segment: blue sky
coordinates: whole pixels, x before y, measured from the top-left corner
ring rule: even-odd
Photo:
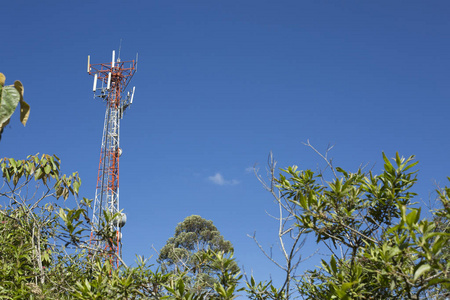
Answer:
[[[382,150],[391,158],[397,150],[403,156],[416,155],[420,163],[417,201],[429,201],[437,182],[443,184],[450,173],[448,123],[450,88],[450,3],[446,1],[115,1],[102,2],[73,1],[8,1],[2,4],[0,59],[0,68],[10,85],[18,78],[25,85],[25,98],[31,106],[30,120],[24,129],[16,115],[2,136],[0,156],[20,158],[37,153],[57,154],[62,160],[63,172],[79,171],[82,179],[81,195],[94,198],[105,105],[92,97],[92,77],[86,73],[87,56],[91,55],[91,63],[108,62],[122,39],[121,59],[129,60],[139,53],[138,71],[130,84],[136,86],[134,102],[121,124],[120,204],[129,217],[124,232],[124,259],[131,264],[135,254],[148,256],[155,254],[151,247],[160,249],[185,217],[194,214],[213,220],[224,236],[234,244],[238,261],[249,273],[253,270],[259,279],[267,279],[272,275],[276,282],[280,275],[246,235],[256,231],[263,246],[276,246],[276,222],[265,213],[276,209],[271,197],[247,169],[257,163],[264,169],[269,151],[273,152],[281,167],[296,164],[302,169],[324,167],[319,157],[301,143],[308,140],[322,152],[329,144],[336,145],[331,154],[336,165],[353,171],[362,163],[375,164],[375,172],[382,167]],[[305,253],[317,248],[312,244],[306,244]],[[316,261],[306,262],[304,268],[316,265]]]

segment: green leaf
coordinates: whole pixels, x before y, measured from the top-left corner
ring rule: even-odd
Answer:
[[[343,174],[347,177],[348,177],[348,173],[346,171],[339,167],[336,167],[336,171]]]
[[[299,193],[300,201],[301,206],[306,210],[308,210],[308,205],[306,197],[301,193]]]
[[[9,169],[6,169],[4,172],[4,175],[9,183],[10,179]]]
[[[441,251],[442,250],[442,246],[443,244],[448,242],[448,239],[446,239],[442,236],[438,236],[433,244],[431,249],[433,254],[435,255]]]
[[[24,126],[25,126],[29,117],[30,109],[30,105],[24,101],[23,95],[24,93],[24,88],[21,82],[17,80],[17,81],[14,82],[14,86],[17,91],[19,92],[20,98],[20,120]]]
[[[91,286],[88,280],[86,278],[85,281],[85,285],[89,291],[91,290]]]
[[[411,168],[415,166],[420,162],[418,161],[415,162],[407,166],[402,170],[405,171],[406,171]]]
[[[49,174],[51,171],[51,167],[48,163],[44,168],[44,170],[45,174]]]
[[[20,95],[16,88],[13,86],[4,86],[1,92],[0,115],[0,128],[2,128],[7,124],[5,124],[10,118],[16,108],[18,104],[20,99]]]
[[[222,297],[226,298],[227,296],[227,294],[224,288],[220,283],[215,283],[217,284],[214,284],[215,289]]]
[[[20,119],[21,123],[25,126],[29,118],[30,110],[30,105],[26,102],[23,100],[21,100],[20,103]]]
[[[406,223],[410,226],[411,226],[415,223],[418,211],[414,209],[406,216]]]
[[[78,181],[74,181],[73,186],[73,188],[76,194],[78,194],[80,185],[80,182]]]
[[[39,167],[39,169],[37,169],[34,175],[35,179],[35,180],[39,180],[38,179],[42,173],[42,171]]]
[[[385,169],[388,171],[392,171],[394,169],[391,163],[383,151],[382,153],[383,159],[385,163]]]
[[[415,271],[413,281],[415,281],[423,274],[431,269],[431,266],[428,264],[423,264]]]
[[[336,260],[334,256],[334,254],[331,258],[330,263],[331,268],[334,273],[338,272],[337,271],[337,265]]]

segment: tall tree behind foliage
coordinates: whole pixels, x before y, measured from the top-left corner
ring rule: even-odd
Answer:
[[[188,217],[182,222],[177,225],[174,236],[168,239],[167,243],[161,250],[159,254],[158,261],[166,271],[171,271],[175,273],[187,275],[190,287],[195,290],[211,289],[218,280],[217,267],[210,263],[211,261],[208,257],[208,252],[222,252],[225,254],[232,254],[233,248],[230,241],[225,240],[211,220],[207,220],[197,215],[193,215]],[[233,261],[229,268],[234,273],[240,272],[237,264]]]

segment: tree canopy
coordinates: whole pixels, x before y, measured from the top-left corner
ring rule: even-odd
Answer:
[[[197,215],[193,215],[185,218],[185,220],[176,226],[174,236],[168,239],[167,243],[161,250],[159,254],[158,261],[162,265],[165,270],[171,270],[175,273],[185,273],[190,279],[192,288],[198,290],[207,289],[211,289],[217,281],[216,267],[208,263],[208,253],[212,252],[215,253],[220,252],[226,254],[230,254],[234,251],[230,241],[225,240],[211,220],[207,220]],[[228,268],[233,272],[238,274],[239,270],[236,263],[232,263]]]
[[[165,246],[161,250],[159,256],[159,260],[171,266],[177,264],[181,261],[188,263],[189,259],[194,253],[203,252],[209,249],[215,251],[220,251],[229,252],[233,249],[230,241],[225,240],[211,220],[207,220],[197,215],[193,215],[185,218],[185,220],[176,226],[174,236],[168,239]]]

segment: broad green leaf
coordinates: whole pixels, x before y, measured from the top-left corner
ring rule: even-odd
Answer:
[[[18,104],[20,99],[20,95],[16,88],[13,86],[4,86],[2,90],[1,96],[0,111],[0,128],[2,128],[7,124],[3,124],[8,120],[9,120],[11,116],[16,108]]]
[[[417,212],[418,214],[417,210],[412,210],[406,217],[406,223],[410,226],[412,226],[416,220]]]

